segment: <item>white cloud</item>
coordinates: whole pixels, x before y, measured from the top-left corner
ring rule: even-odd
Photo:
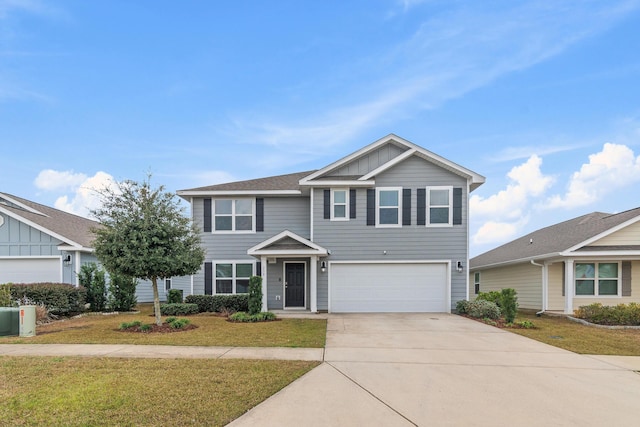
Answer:
[[[579,171],[573,173],[569,182],[565,195],[555,195],[549,198],[544,207],[549,208],[573,208],[591,204],[601,199],[604,195],[627,185],[640,181],[640,156],[636,157],[633,151],[625,145],[605,143],[602,150],[598,153],[589,155],[589,162],[582,165]]]
[[[56,190],[66,190],[76,188],[89,178],[84,173],[76,173],[73,171],[56,171],[51,169],[47,169],[40,172],[34,181],[35,186],[40,189],[49,191]]]
[[[478,230],[473,237],[473,243],[478,245],[495,243],[499,242],[503,242],[513,238],[519,230],[519,226],[525,224],[488,221],[483,224]]]
[[[100,171],[93,176],[89,177],[84,174],[71,171],[57,171],[50,169],[42,171],[34,181],[35,185],[40,189],[48,191],[63,192],[69,193],[57,198],[54,204],[55,208],[71,213],[85,217],[89,216],[90,211],[100,207],[100,202],[99,191],[104,190],[106,188],[116,189],[116,183],[114,179],[110,174]]]

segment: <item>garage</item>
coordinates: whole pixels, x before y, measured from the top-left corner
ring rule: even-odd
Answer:
[[[61,282],[61,261],[59,257],[51,258],[31,258],[25,257],[23,258],[12,258],[0,259],[0,283],[26,283],[49,282]]]
[[[450,312],[448,262],[360,262],[331,262],[329,268],[329,312]]]

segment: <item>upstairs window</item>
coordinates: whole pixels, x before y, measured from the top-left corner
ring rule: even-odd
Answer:
[[[576,296],[619,296],[619,285],[619,263],[575,263],[575,286]]]
[[[400,214],[402,207],[401,188],[378,188],[376,191],[376,200],[377,204],[376,209],[376,223],[378,227],[401,227]]]
[[[452,203],[453,198],[452,194],[453,187],[427,187],[426,192],[427,198],[426,202],[427,226],[437,227],[438,226],[452,226],[452,212],[453,214]]]
[[[331,220],[349,220],[349,191],[346,189],[331,189]]]
[[[255,199],[216,199],[214,202],[214,231],[219,232],[251,232],[255,231],[255,223],[254,219],[255,203]]]

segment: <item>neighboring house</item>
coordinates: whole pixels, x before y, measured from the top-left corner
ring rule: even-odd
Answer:
[[[92,243],[94,237],[91,229],[99,225],[97,222],[5,193],[0,193],[0,283],[31,283],[44,282],[78,284],[78,274],[82,265],[93,262],[98,262],[93,252]],[[159,291],[161,299],[165,299],[166,282],[170,282],[172,287],[182,289],[185,295],[191,293],[191,277],[181,277],[159,281]],[[138,302],[147,302],[154,301],[150,282],[140,281],[136,290]]]
[[[183,190],[177,193],[190,202],[193,220],[202,231],[202,243],[206,251],[205,261],[199,273],[192,277],[193,294],[234,294],[247,292],[249,276],[263,276],[263,310],[289,309],[338,312],[449,312],[457,300],[468,299],[468,194],[485,181],[484,177],[397,136],[389,135],[319,170]]]
[[[640,207],[616,214],[595,212],[541,229],[471,259],[470,264],[470,294],[473,298],[475,294],[509,287],[517,290],[520,308],[571,313],[580,306],[598,302],[604,305],[616,305],[621,303],[640,302]]]

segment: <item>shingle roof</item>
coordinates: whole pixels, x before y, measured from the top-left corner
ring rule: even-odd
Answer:
[[[299,183],[300,179],[315,172],[315,170],[310,171],[301,172],[262,178],[243,181],[239,181],[189,189],[179,191],[178,194],[185,192],[234,191],[267,191],[290,190],[300,190]]]
[[[475,257],[470,260],[470,269],[512,262],[518,260],[540,259],[558,254],[631,219],[640,216],[640,207],[616,214],[611,214],[599,212],[595,212],[540,229]]]
[[[18,202],[40,213],[33,212],[8,204],[0,204],[1,207],[31,222],[64,238],[65,243],[81,245],[86,248],[91,248],[94,236],[90,229],[99,226],[98,222],[94,221],[69,213],[5,193],[0,193],[0,197],[5,196]]]

